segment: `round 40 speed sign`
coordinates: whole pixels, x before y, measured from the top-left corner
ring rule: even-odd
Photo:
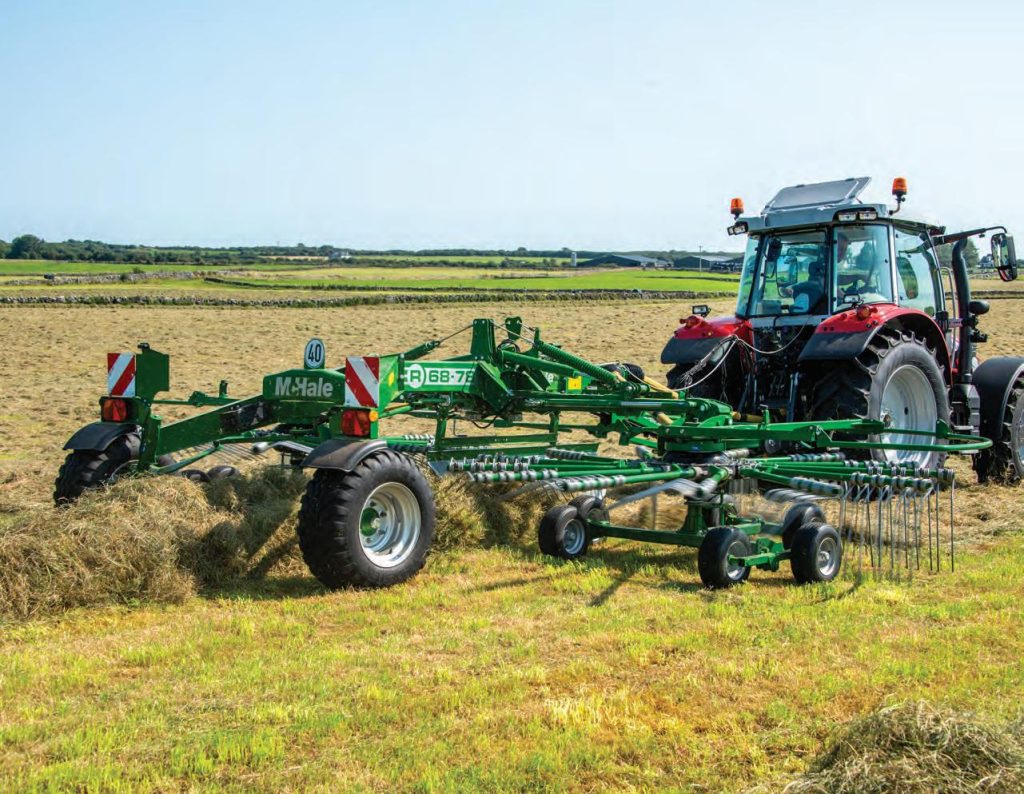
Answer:
[[[319,369],[324,367],[325,361],[325,347],[323,341],[318,338],[312,338],[307,343],[305,347],[304,358],[304,366],[308,369]]]

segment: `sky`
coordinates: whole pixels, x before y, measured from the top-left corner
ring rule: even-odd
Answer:
[[[984,2],[594,2],[442,2],[63,2],[0,0],[0,240],[31,232],[48,240],[85,239],[166,245],[330,244],[359,248],[513,247],[636,250],[737,248],[727,235],[729,198],[740,195],[756,211],[784,185],[864,175],[874,177],[867,199],[886,200],[894,175],[909,179],[906,215],[958,228],[1004,223],[1024,235],[1024,4]]]

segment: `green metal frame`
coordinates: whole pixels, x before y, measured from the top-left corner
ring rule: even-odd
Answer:
[[[375,408],[345,405],[345,367],[291,369],[265,376],[261,393],[239,399],[229,396],[227,383],[221,381],[217,396],[194,391],[185,401],[156,397],[169,388],[169,357],[142,344],[136,358],[136,395],[126,399],[130,409],[127,424],[140,428],[139,471],[171,474],[230,444],[291,441],[310,447],[339,439],[358,441],[381,438],[400,451],[422,454],[440,469],[469,472],[478,483],[550,482],[565,492],[684,479],[702,483],[711,493],[729,479],[749,479],[764,487],[782,487],[833,496],[852,486],[926,491],[952,478],[947,470],[922,472],[906,468],[843,460],[827,450],[907,449],[965,453],[990,446],[989,440],[953,433],[946,423],[921,433],[922,444],[895,444],[877,440],[887,432],[883,422],[859,420],[772,422],[767,412],[759,422],[742,421],[726,403],[697,399],[601,367],[542,339],[540,329],[527,328],[519,317],[509,317],[500,325],[488,319],[473,320],[469,354],[438,360],[424,360],[443,340],[428,341],[404,352],[378,357],[380,394]],[[725,503],[693,499],[684,525],[676,533],[591,521],[590,532],[603,536],[687,546],[700,545],[712,517],[753,537],[756,551],[744,563],[774,569],[787,557],[775,525],[737,515]],[[433,421],[433,436],[381,435],[380,423],[396,416],[408,416]],[[594,454],[601,438],[649,449],[651,457],[626,460]],[[369,432],[359,438],[343,436],[340,422],[345,411],[367,411]],[[166,424],[157,412],[162,404],[207,409],[191,417]],[[451,431],[455,420],[473,421],[494,431],[484,435],[460,436]],[[794,455],[757,457],[767,441],[787,444]],[[586,431],[595,441],[566,443],[560,437],[568,431]],[[170,466],[157,466],[159,456],[194,450]],[[590,415],[590,421],[564,421],[565,413]],[[713,461],[675,464],[672,460]]]

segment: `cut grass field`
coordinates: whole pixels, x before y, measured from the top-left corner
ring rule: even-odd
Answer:
[[[300,566],[207,587],[178,604],[131,603],[0,625],[0,789],[144,790],[148,789],[495,790],[734,790],[800,773],[836,727],[888,703],[913,699],[1015,719],[1024,690],[1024,538],[1020,534],[1024,490],[974,485],[961,462],[960,531],[975,540],[959,554],[957,572],[918,577],[912,584],[838,582],[827,586],[796,588],[787,573],[755,573],[746,587],[717,594],[699,589],[693,552],[609,541],[582,563],[561,563],[539,556],[532,543],[462,549],[435,555],[419,577],[392,591],[325,593]],[[510,303],[495,306],[354,307],[336,311],[173,308],[0,308],[5,398],[0,415],[0,527],[23,520],[62,522],[47,501],[62,442],[75,427],[94,418],[108,350],[130,349],[140,339],[171,355],[172,391],[211,390],[226,377],[234,394],[255,391],[263,373],[296,365],[307,338],[321,335],[333,362],[345,354],[399,350],[465,326],[475,316],[521,315],[553,341],[592,359],[634,361],[659,374],[659,348],[689,304],[658,302],[565,305]],[[982,328],[992,334],[986,355],[1018,351],[1024,320],[1010,301],[996,301]],[[132,513],[132,503],[105,511],[98,500],[96,532]],[[204,500],[202,488],[181,482],[181,496]],[[243,513],[260,508],[258,495],[237,505]],[[149,523],[157,520],[151,502],[139,501]],[[438,353],[461,352],[459,336]]]

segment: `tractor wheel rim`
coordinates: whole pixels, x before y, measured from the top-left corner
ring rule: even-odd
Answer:
[[[585,541],[585,528],[582,522],[577,517],[568,522],[564,530],[563,541],[563,546],[566,552],[571,555],[576,555],[581,552]]]
[[[363,551],[369,561],[382,568],[391,568],[401,564],[411,555],[420,536],[422,525],[422,517],[418,501],[410,489],[402,483],[390,482],[378,486],[365,501],[360,517],[360,539]]]
[[[727,552],[727,575],[730,580],[734,581],[740,581],[743,577],[747,567],[735,562],[728,562],[728,557],[732,556],[739,557],[747,555],[747,549],[745,544],[739,541],[735,541],[729,547]]]
[[[884,387],[881,399],[880,418],[896,431],[906,429],[934,431],[938,417],[938,411],[932,385],[922,370],[912,365],[903,365],[894,371]],[[890,449],[883,452],[888,460],[901,464],[925,465],[933,453],[927,451]],[[928,443],[927,437],[899,433],[890,431],[883,436],[887,443],[914,444]]]
[[[825,578],[833,576],[839,564],[839,546],[834,537],[825,537],[819,545],[817,556],[817,567],[820,575]]]

